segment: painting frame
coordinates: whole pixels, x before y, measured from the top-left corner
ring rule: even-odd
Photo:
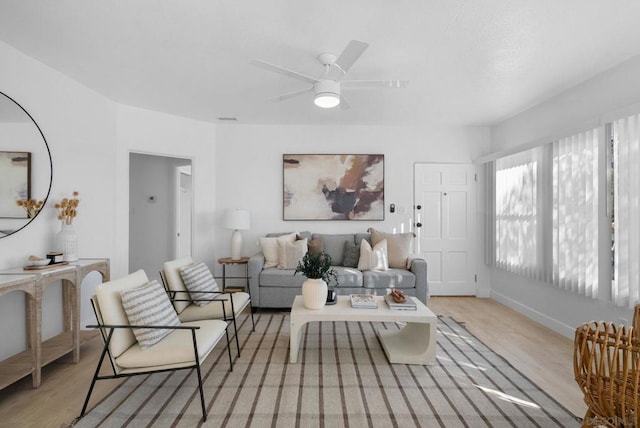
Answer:
[[[384,154],[310,154],[291,153],[283,155],[282,163],[283,173],[283,221],[384,221],[385,215],[384,191],[385,171]]]
[[[9,151],[0,151],[0,174],[3,184],[0,188],[0,218],[23,219],[29,218],[27,212],[16,203],[18,199],[27,200],[31,198],[31,152]]]

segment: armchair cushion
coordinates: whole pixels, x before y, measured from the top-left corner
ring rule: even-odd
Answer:
[[[185,286],[189,292],[190,297],[196,305],[203,306],[210,303],[210,299],[214,297],[212,293],[221,291],[206,264],[199,262],[179,268],[180,275]]]
[[[183,282],[179,272],[180,268],[195,263],[191,257],[185,257],[180,259],[164,262],[163,267],[164,278],[165,278],[167,288],[171,291],[177,292],[176,297],[182,301],[173,300],[173,305],[179,315],[187,306],[191,305],[191,303],[187,298],[187,290]]]
[[[100,323],[111,325],[128,325],[129,321],[122,305],[121,294],[122,291],[139,287],[149,282],[148,278],[143,270],[139,270],[135,272],[118,279],[98,285],[96,288],[96,298],[99,305],[102,322]],[[109,347],[112,357],[116,358],[131,346],[136,343],[136,339],[131,329],[116,329],[113,334]]]
[[[122,304],[130,325],[176,326],[180,324],[178,317],[163,287],[155,280],[154,280],[142,286],[131,289],[121,291]],[[172,331],[168,329],[142,328],[134,328],[133,332],[142,350],[150,348],[161,340]]]
[[[166,369],[192,365],[195,359],[191,330],[182,330],[171,330],[167,336],[151,349],[143,349],[139,344],[135,344],[115,360],[121,374],[143,370],[150,371]],[[201,327],[195,331],[200,362],[204,360],[218,341],[225,333],[227,322],[220,320],[202,320],[197,322],[182,323],[182,326],[196,326]]]
[[[221,319],[225,317],[230,320],[233,315],[234,311],[232,311],[230,294],[220,294],[215,297],[216,301],[208,305],[204,306],[190,305],[182,312],[178,316],[181,322],[186,322],[207,319]],[[250,298],[249,294],[245,292],[235,292],[233,295],[233,308],[236,314],[240,313],[246,306]],[[222,305],[217,301],[222,301],[224,305],[224,312]]]

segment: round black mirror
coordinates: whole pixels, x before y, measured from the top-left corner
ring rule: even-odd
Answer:
[[[0,238],[8,236],[19,231],[28,225],[41,211],[45,204],[50,192],[52,181],[52,165],[51,154],[45,138],[41,130],[31,115],[18,103],[6,94],[0,92]]]

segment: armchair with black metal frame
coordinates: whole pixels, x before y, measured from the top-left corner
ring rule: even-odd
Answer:
[[[205,320],[175,323],[166,325],[129,323],[128,316],[122,301],[122,293],[150,284],[146,274],[141,270],[119,279],[98,285],[96,293],[91,300],[98,324],[86,327],[99,329],[104,345],[88,392],[84,402],[80,417],[84,415],[97,380],[120,378],[159,372],[194,369],[197,375],[203,421],[207,420],[201,371],[201,364],[213,350],[223,336],[226,336],[227,350],[231,372],[233,365],[229,343],[228,322],[223,320]],[[137,340],[136,329],[154,333],[161,329],[163,336],[149,347]],[[105,358],[108,358],[113,373],[105,375],[100,374]],[[167,299],[166,304],[171,312],[171,305]]]
[[[248,307],[252,322],[252,331],[255,332],[255,322],[251,306],[251,295],[246,292],[227,292],[223,290],[215,291],[198,291],[198,294],[212,297],[200,297],[194,299],[185,284],[180,274],[180,269],[195,264],[191,256],[166,262],[159,274],[181,322],[211,319],[220,319],[233,322],[238,358],[241,354],[237,330],[237,317]],[[208,304],[199,306],[196,302],[213,301],[223,302],[222,306]]]

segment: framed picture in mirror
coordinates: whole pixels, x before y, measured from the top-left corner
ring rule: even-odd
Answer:
[[[17,200],[28,200],[31,196],[31,152],[18,152],[0,151],[0,218],[28,218],[27,213],[22,207],[17,204]]]

